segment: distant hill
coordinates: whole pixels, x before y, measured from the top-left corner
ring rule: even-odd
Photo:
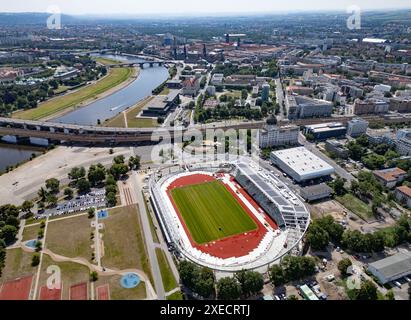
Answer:
[[[0,25],[32,25],[37,24],[35,25],[43,24],[45,25],[47,21],[51,14],[49,13],[0,13]],[[62,15],[61,18],[63,23],[72,23],[78,21],[79,19],[75,17],[67,15]]]

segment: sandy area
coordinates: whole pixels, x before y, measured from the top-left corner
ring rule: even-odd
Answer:
[[[0,176],[0,205],[9,203],[19,205],[25,200],[31,199],[37,195],[37,192],[47,179],[52,178],[56,178],[60,180],[62,185],[68,183],[67,173],[74,167],[79,166],[89,167],[91,164],[102,163],[103,165],[110,164],[115,156],[122,154],[129,158],[131,154],[130,148],[114,148],[114,154],[109,155],[109,148],[62,147],[64,146],[55,149],[28,162],[9,173]]]

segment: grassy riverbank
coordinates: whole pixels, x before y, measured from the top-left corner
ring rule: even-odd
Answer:
[[[14,113],[13,118],[29,120],[39,120],[53,116],[70,109],[74,109],[87,101],[99,98],[98,95],[102,94],[120,85],[128,80],[134,75],[133,68],[114,68],[109,71],[108,75],[95,83],[82,88],[77,91],[50,100],[43,103],[36,108]]]

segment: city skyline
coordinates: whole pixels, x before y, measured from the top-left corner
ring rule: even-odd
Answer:
[[[209,0],[206,9],[201,3],[184,0],[178,0],[171,3],[164,0],[157,0],[153,2],[148,2],[125,0],[119,0],[114,3],[107,0],[91,0],[86,2],[78,0],[73,0],[69,2],[64,0],[47,0],[43,1],[33,0],[29,2],[21,0],[16,0],[10,3],[5,3],[1,5],[0,12],[45,12],[49,11],[51,7],[58,7],[62,13],[80,15],[92,14],[129,15],[156,14],[178,15],[189,14],[197,15],[206,14],[215,14],[274,13],[291,12],[314,11],[346,11],[349,7],[354,5],[359,7],[363,10],[401,9],[411,7],[405,1],[397,0],[388,2],[380,0],[371,1],[367,0],[357,1],[345,0],[332,2],[321,0],[310,1],[308,5],[306,1],[299,0],[285,4],[278,1],[269,1],[255,0],[251,9],[248,0],[227,0],[223,2],[215,0]]]

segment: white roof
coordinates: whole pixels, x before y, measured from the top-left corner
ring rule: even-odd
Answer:
[[[276,157],[285,164],[292,170],[296,172],[300,176],[306,178],[313,176],[319,176],[332,174],[335,171],[333,167],[309,151],[304,147],[299,147],[272,152]]]

